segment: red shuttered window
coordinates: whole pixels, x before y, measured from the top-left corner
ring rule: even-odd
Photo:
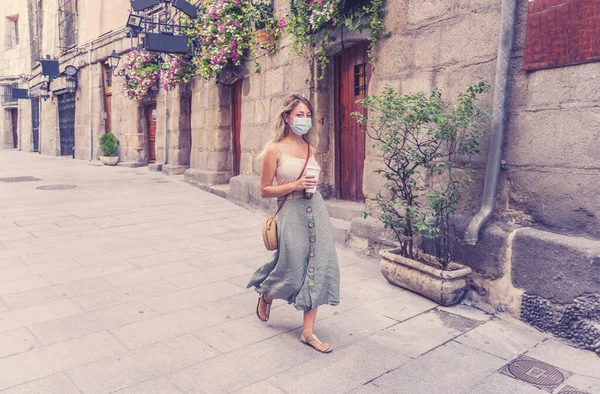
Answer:
[[[524,54],[524,70],[534,70],[600,61],[600,0],[529,0],[529,6]]]

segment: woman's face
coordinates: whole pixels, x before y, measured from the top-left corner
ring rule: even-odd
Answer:
[[[297,118],[312,118],[312,114],[309,109],[304,103],[301,102],[295,106],[290,113],[286,115],[285,119],[287,123],[291,125],[294,123],[294,119]]]

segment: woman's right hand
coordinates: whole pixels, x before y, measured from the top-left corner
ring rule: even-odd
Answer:
[[[296,188],[296,190],[302,190],[310,188],[314,188],[317,184],[317,180],[315,176],[311,175],[307,176],[308,175],[303,175],[299,180],[295,182]]]

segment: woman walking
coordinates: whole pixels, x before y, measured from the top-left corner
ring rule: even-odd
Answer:
[[[256,312],[259,320],[268,321],[272,299],[285,299],[297,309],[304,311],[302,334],[300,340],[318,351],[327,353],[332,350],[328,343],[319,341],[313,330],[318,308],[322,304],[335,305],[339,304],[339,269],[331,222],[322,197],[318,192],[310,199],[305,198],[304,189],[316,187],[317,179],[313,176],[304,175],[305,166],[320,168],[315,158],[316,149],[312,144],[312,106],[307,99],[299,95],[292,95],[287,97],[274,122],[272,140],[266,145],[263,155],[260,189],[261,198],[277,198],[279,205],[287,197],[276,219],[277,228],[278,250],[270,261],[258,269],[251,278],[248,287],[254,286],[260,295]]]

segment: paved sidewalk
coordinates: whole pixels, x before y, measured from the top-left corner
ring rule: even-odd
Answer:
[[[140,168],[103,167],[80,161],[12,151],[0,151],[0,177],[33,176],[40,181],[0,183],[0,391],[8,393],[217,393],[226,392],[249,393],[544,393],[539,388],[501,373],[503,367],[521,354],[553,365],[562,371],[557,375],[529,366],[524,369],[530,380],[543,379],[558,386],[545,392],[558,392],[567,385],[589,393],[600,393],[600,357],[565,345],[518,322],[505,321],[466,306],[443,308],[414,294],[388,284],[379,273],[377,263],[340,248],[342,299],[341,306],[320,308],[316,333],[334,346],[334,352],[323,356],[298,341],[302,313],[277,301],[268,323],[259,322],[254,313],[257,295],[244,287],[251,273],[267,259],[259,233],[263,217],[175,179]],[[38,190],[40,186],[75,185],[67,190]]]

